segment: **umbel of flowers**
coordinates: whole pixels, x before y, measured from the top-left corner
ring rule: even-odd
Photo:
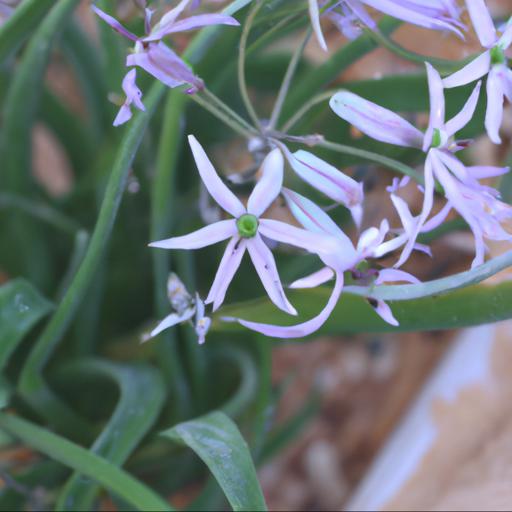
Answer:
[[[287,167],[312,187],[349,210],[359,230],[364,209],[363,185],[311,152],[303,149],[291,153],[286,145],[287,140],[310,145],[323,137],[293,136],[274,130],[274,123],[256,122],[254,127],[249,126],[248,146],[262,157],[256,159],[258,178],[247,201],[243,202],[220,177],[198,140],[191,134],[188,139],[199,175],[207,191],[226,215],[192,233],[150,243],[154,249],[193,250],[219,243],[226,244],[210,289],[204,301],[189,294],[177,276],[172,275],[168,284],[169,297],[173,311],[156,326],[148,338],[180,322],[190,322],[196,330],[199,342],[203,344],[210,322],[204,308],[211,304],[213,312],[221,308],[230,284],[247,252],[264,288],[275,306],[290,315],[297,315],[296,309],[288,300],[271,247],[284,244],[316,255],[323,266],[319,270],[292,283],[289,288],[313,288],[334,279],[331,295],[320,313],[314,318],[287,327],[224,317],[223,321],[237,321],[249,329],[274,337],[285,338],[303,337],[317,331],[329,317],[341,296],[347,271],[373,285],[392,282],[418,283],[418,279],[400,268],[416,249],[428,253],[430,249],[417,242],[418,236],[441,225],[453,209],[468,223],[475,240],[474,268],[485,262],[486,240],[510,241],[512,237],[502,224],[512,217],[512,208],[500,200],[498,191],[482,181],[509,172],[507,167],[467,166],[457,156],[471,141],[456,139],[457,133],[472,120],[480,96],[482,81],[477,82],[462,109],[450,119],[446,119],[444,90],[477,81],[486,76],[487,104],[485,127],[492,142],[499,144],[504,99],[512,100],[512,74],[505,54],[512,41],[512,23],[496,28],[483,0],[466,0],[466,7],[483,51],[460,70],[443,79],[431,64],[425,62],[430,98],[430,115],[428,127],[424,133],[397,114],[348,91],[341,90],[332,95],[328,103],[333,112],[368,136],[385,143],[418,149],[424,152],[423,179],[418,186],[423,195],[422,205],[417,215],[399,193],[410,179],[394,180],[388,191],[402,225],[391,229],[388,219],[382,219],[352,241],[323,208],[308,198],[282,185]],[[169,87],[185,86],[184,92],[193,95],[201,93],[205,85],[184,60],[168,46],[168,38],[176,33],[216,24],[238,26],[238,21],[224,14],[197,13],[198,2],[183,0],[166,12],[156,14],[146,6],[144,11],[145,35],[137,36],[112,17],[93,6],[94,11],[117,32],[134,43],[133,51],[126,59],[128,70],[122,85],[126,98],[113,124],[123,124],[131,118],[133,106],[143,111],[142,93],[136,84],[136,68],[141,68]],[[379,12],[427,29],[452,33],[463,39],[469,29],[461,21],[461,10],[455,0],[309,0],[309,13],[313,30],[321,47],[328,50],[321,25],[325,18],[351,39],[363,32],[380,30],[371,13]],[[270,206],[279,198],[286,204],[295,225],[272,218]],[[398,323],[386,302],[373,300],[369,303],[385,321],[394,325]],[[401,252],[392,268],[371,268],[372,260],[397,251]],[[447,201],[440,211],[433,215],[436,182]],[[362,261],[369,270],[359,271]],[[282,92],[290,85],[284,79]],[[244,126],[245,120],[234,118]]]

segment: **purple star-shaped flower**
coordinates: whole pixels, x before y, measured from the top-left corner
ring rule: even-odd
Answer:
[[[394,192],[391,197],[401,213],[402,222],[409,239],[396,266],[402,265],[410,255],[419,233],[433,227],[434,220],[427,221],[433,206],[435,179],[439,180],[450,206],[442,210],[444,216],[451,208],[455,209],[466,221],[474,234],[476,253],[473,266],[481,264],[484,259],[485,249],[484,238],[496,240],[511,240],[512,236],[500,226],[504,219],[512,217],[512,208],[499,201],[497,191],[480,183],[479,179],[501,175],[508,172],[508,168],[484,166],[465,167],[453,154],[466,147],[468,142],[454,140],[454,135],[470,121],[477,105],[481,84],[478,83],[461,111],[449,121],[445,122],[445,107],[443,85],[439,73],[427,63],[427,68],[430,96],[430,115],[429,126],[424,134],[398,115],[390,111],[347,91],[342,91],[331,97],[330,104],[333,111],[342,118],[376,140],[405,147],[415,147],[421,149],[426,153],[425,170],[424,200],[420,214],[415,218],[406,210],[406,205],[399,202]],[[442,221],[442,216],[437,216],[436,221]]]
[[[222,304],[228,287],[241,262],[243,255],[247,251],[270,298],[277,307],[290,314],[297,314],[295,309],[286,298],[272,253],[264,241],[263,237],[298,247],[317,254],[327,253],[333,250],[334,242],[331,237],[307,231],[277,220],[261,217],[280,193],[282,185],[284,160],[281,151],[277,149],[272,150],[263,161],[261,177],[250,196],[246,207],[221,180],[200,144],[193,136],[189,136],[189,142],[201,177],[210,194],[221,207],[234,218],[217,222],[187,235],[151,243],[151,247],[170,249],[196,249],[208,246],[227,239],[229,240],[213,283],[205,302],[206,304],[213,303],[213,311]]]
[[[508,67],[505,53],[512,43],[512,17],[500,36],[496,30],[491,17],[483,0],[466,0],[468,11],[480,43],[486,50],[462,69],[443,80],[443,84],[446,89],[468,84],[488,74],[486,89],[487,89],[487,107],[485,121],[486,130],[491,140],[496,144],[501,144],[501,139],[499,133],[503,117],[503,105],[505,96],[512,103],[512,72]]]

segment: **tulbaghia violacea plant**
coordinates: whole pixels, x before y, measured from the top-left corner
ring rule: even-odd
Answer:
[[[93,11],[117,32],[135,43],[133,51],[126,59],[126,66],[131,67],[140,67],[170,88],[174,88],[186,84],[190,85],[186,92],[192,94],[203,88],[203,81],[197,76],[186,62],[167,45],[162,40],[168,36],[176,33],[198,29],[207,26],[221,24],[225,25],[238,26],[239,22],[232,17],[222,14],[200,14],[181,19],[178,19],[190,2],[190,0],[182,0],[178,5],[165,13],[156,24],[152,25],[154,13],[150,8],[145,8],[145,35],[141,37],[137,36],[124,27],[120,22],[92,4]],[[130,119],[126,109],[132,102],[139,108],[140,99],[135,84],[135,74],[131,70],[123,82],[123,87],[128,101],[121,107],[121,111],[115,121],[116,126]]]
[[[496,29],[486,6],[484,0],[466,0],[467,9],[479,40],[485,51],[460,70],[442,80],[445,88],[452,88],[470,83],[487,75],[487,107],[485,121],[485,126],[490,139],[496,144],[502,143],[499,133],[503,118],[504,96],[512,103],[512,72],[508,66],[508,60],[505,53],[512,43],[512,17],[500,35]]]
[[[340,0],[332,3],[319,0],[309,0],[309,12],[313,30],[322,49],[327,50],[327,44],[320,25],[321,7],[325,7],[325,17],[331,20],[345,36],[351,39],[359,35],[361,25],[371,30],[378,30],[376,22],[365,9],[365,5],[383,13],[412,24],[435,30],[450,31],[463,38],[459,18],[459,9],[454,0]]]
[[[390,111],[347,91],[338,92],[330,99],[330,106],[335,113],[374,139],[396,145],[421,149],[426,153],[424,168],[424,199],[422,209],[418,216],[414,217],[408,211],[404,202],[397,201],[395,193],[392,197],[401,214],[402,222],[409,239],[396,266],[401,266],[409,256],[419,233],[424,229],[433,207],[434,200],[435,178],[443,188],[448,204],[442,211],[442,215],[436,215],[435,223],[441,223],[452,208],[458,212],[468,224],[474,234],[476,254],[473,262],[473,266],[483,263],[486,248],[484,238],[495,240],[511,240],[512,236],[503,229],[502,222],[512,216],[512,208],[498,200],[497,191],[480,183],[479,179],[501,175],[507,172],[508,168],[485,166],[466,166],[453,154],[467,146],[468,141],[456,141],[453,136],[470,121],[476,108],[480,90],[480,83],[478,83],[461,111],[446,123],[444,93],[440,74],[428,63],[427,68],[430,97],[430,118],[428,128],[424,134],[398,115]],[[435,225],[432,220],[429,224],[429,230]]]
[[[247,250],[264,287],[273,303],[282,310],[294,316],[298,313],[286,298],[272,253],[264,241],[262,237],[320,254],[331,252],[334,242],[331,237],[310,232],[279,221],[262,216],[279,194],[282,186],[284,161],[280,150],[276,148],[267,155],[261,166],[261,176],[249,198],[246,207],[221,180],[200,144],[193,136],[189,136],[189,141],[201,179],[211,195],[221,208],[234,218],[217,222],[187,235],[151,243],[150,247],[169,249],[199,249],[229,239],[213,283],[205,301],[206,305],[212,303],[214,311],[220,307],[224,300],[227,289],[237,270],[244,254]]]

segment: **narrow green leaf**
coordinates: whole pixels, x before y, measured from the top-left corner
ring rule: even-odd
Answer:
[[[149,117],[154,111],[165,87],[161,84],[156,83],[146,97],[147,112],[137,114],[131,122],[120,144],[117,155],[107,186],[97,222],[90,243],[83,261],[59,306],[32,350],[22,371],[19,383],[19,391],[24,397],[50,424],[64,427],[66,419],[70,420],[70,412],[54,395],[43,379],[42,370],[73,319],[89,286],[91,280],[101,261],[111,234],[125,188],[126,180],[134,157],[144,134]]]
[[[0,64],[18,49],[24,40],[28,38],[57,0],[24,0],[0,29]]]
[[[19,278],[10,281],[0,287],[0,371],[4,368],[12,352],[34,325],[43,317],[50,312],[53,306],[50,302],[40,295],[40,293],[28,282],[23,279]]]
[[[124,471],[118,468],[101,457],[71,442],[64,438],[14,415],[0,414],[0,428],[34,449],[46,455],[79,472],[84,476],[92,479],[111,491],[139,510],[172,511],[172,507],[146,486]]]
[[[247,444],[233,421],[222,412],[214,412],[197,419],[182,423],[161,434],[171,440],[190,447],[205,463],[218,481],[234,511],[255,511],[266,510],[265,502]]]
[[[348,292],[344,293],[327,322],[313,336],[328,334],[332,335],[379,332],[425,331],[466,327],[490,323],[512,318],[512,283],[506,282],[498,285],[476,285],[442,295],[434,295],[417,299],[393,301],[389,299],[389,304],[400,325],[395,327],[383,321],[363,297]],[[222,316],[236,317],[261,322],[283,325],[291,325],[315,316],[319,312],[320,304],[325,304],[330,294],[330,289],[323,287],[311,290],[289,291],[290,299],[300,313],[300,317],[292,320],[280,313],[265,298],[223,308]],[[217,318],[213,329],[224,331],[245,329],[239,324],[222,322]]]
[[[91,447],[91,451],[103,457],[116,466],[122,465],[154,423],[163,405],[165,396],[165,385],[158,372],[149,366],[145,365],[124,365],[111,363],[107,361],[82,359],[66,368],[66,374],[79,378],[91,379],[102,377],[112,380],[119,387],[120,398],[114,412],[107,425]],[[94,499],[100,486],[82,480],[79,474],[75,474],[69,479],[60,496],[56,506],[57,510],[91,510]]]

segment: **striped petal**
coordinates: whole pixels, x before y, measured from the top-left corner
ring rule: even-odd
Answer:
[[[504,91],[502,83],[501,66],[494,66],[491,70],[488,76],[486,88],[487,88],[487,106],[485,118],[485,126],[488,135],[492,142],[496,144],[501,144],[501,138],[499,133],[503,118]]]
[[[269,207],[279,194],[281,190],[283,181],[283,176],[284,160],[281,151],[276,148],[269,153],[265,158],[261,167],[261,176],[248,199],[247,208],[248,213],[252,214],[258,217]]]
[[[490,51],[486,51],[473,60],[468,64],[458,71],[443,79],[443,86],[446,88],[452,88],[468,84],[483,77],[490,71],[491,65],[491,60]]]
[[[186,235],[150,243],[150,247],[169,249],[199,249],[219,242],[225,240],[238,234],[236,223],[232,218],[228,220],[223,220],[205,227]]]
[[[235,217],[239,217],[247,211],[241,202],[221,180],[204,150],[197,140],[193,135],[189,135],[188,139],[199,172],[202,180],[214,200],[226,211]]]
[[[379,141],[400,146],[421,148],[423,141],[423,134],[416,128],[407,121],[391,111],[366,100],[355,94],[348,91],[340,91],[331,98],[329,104],[332,110],[340,117],[360,130],[367,135]]]
[[[264,287],[270,299],[277,307],[286,312],[293,315],[297,315],[295,308],[291,305],[286,297],[276,266],[275,260],[270,250],[263,241],[258,233],[254,238],[247,240],[247,248],[252,261]]]

